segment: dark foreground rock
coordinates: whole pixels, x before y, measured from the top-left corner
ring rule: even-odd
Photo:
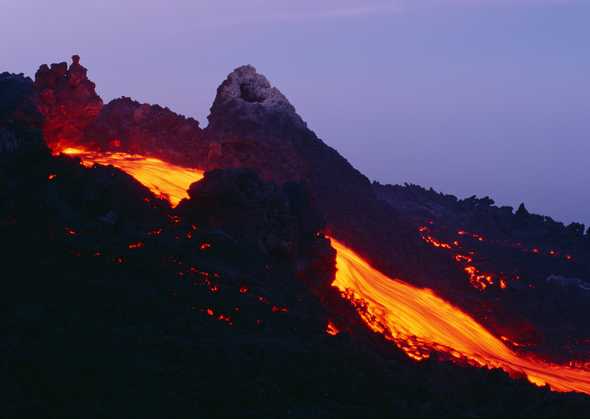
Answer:
[[[334,255],[317,229],[322,225],[297,185],[281,187],[263,182],[250,171],[214,171],[191,188],[191,198],[175,211],[125,174],[108,167],[84,168],[75,160],[31,153],[0,156],[0,236],[2,240],[2,330],[0,390],[4,396],[0,416],[7,417],[212,417],[501,417],[583,417],[590,408],[590,400],[583,395],[553,393],[499,372],[470,368],[434,360],[417,364],[361,325],[353,310],[326,286],[334,275]],[[325,332],[328,321],[333,321],[342,332],[334,337]],[[300,280],[301,263],[308,260],[307,281]],[[241,216],[245,226],[235,223],[235,216]]]

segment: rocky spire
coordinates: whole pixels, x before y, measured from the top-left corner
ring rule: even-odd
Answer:
[[[85,128],[97,117],[102,108],[103,102],[96,92],[94,83],[87,78],[87,69],[80,64],[80,59],[79,55],[74,55],[69,69],[66,62],[52,64],[50,67],[44,64],[38,70],[35,75],[34,87],[37,94],[37,105],[44,118],[43,131],[46,141],[50,146],[62,141],[68,143],[76,143],[82,140]]]
[[[283,131],[287,129],[304,129],[308,127],[285,96],[276,88],[272,86],[266,77],[258,73],[252,65],[245,65],[234,70],[219,87],[209,118],[210,131],[220,135],[233,134],[251,134],[255,132],[259,134],[276,134],[276,130]]]

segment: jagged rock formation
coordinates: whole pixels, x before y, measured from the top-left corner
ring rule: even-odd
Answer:
[[[284,95],[269,83],[265,77],[257,73],[253,66],[242,66],[233,71],[219,87],[209,117],[209,124],[206,133],[210,142],[209,167],[252,167],[265,179],[281,182],[306,179],[311,168],[298,152],[295,139],[308,131],[306,125]]]
[[[85,142],[97,145],[103,149],[148,154],[179,165],[194,166],[196,162],[201,162],[205,160],[208,152],[198,121],[178,115],[166,108],[156,105],[142,104],[129,98],[123,97],[114,100],[105,105],[99,115],[87,128],[85,134]]]
[[[61,64],[41,67],[34,85],[41,99],[45,96],[56,98],[40,105],[46,119],[44,130],[50,142],[58,137],[89,147],[145,154],[179,164],[208,170],[234,168],[250,168],[264,180],[282,185],[291,181],[300,181],[305,185],[314,204],[326,218],[326,231],[352,247],[383,272],[418,285],[431,288],[468,311],[489,328],[497,332],[509,333],[500,326],[510,316],[543,335],[550,334],[555,345],[567,343],[575,333],[555,330],[556,320],[550,316],[561,294],[548,291],[546,284],[527,291],[510,288],[506,293],[513,296],[500,299],[493,291],[484,295],[470,286],[463,270],[455,261],[424,243],[417,233],[417,228],[426,221],[435,219],[450,230],[469,229],[497,239],[556,246],[574,254],[579,263],[565,266],[552,260],[533,260],[525,256],[515,259],[513,250],[506,247],[478,244],[488,263],[498,269],[515,270],[515,260],[524,267],[517,268],[531,278],[545,278],[553,273],[585,278],[590,269],[586,250],[590,242],[581,225],[563,226],[544,217],[529,214],[523,206],[514,216],[511,208],[496,208],[490,199],[470,199],[462,201],[416,187],[371,185],[370,181],[311,131],[284,95],[252,66],[244,66],[233,71],[218,89],[209,117],[209,127],[200,129],[198,122],[156,105],[141,104],[128,98],[117,99],[100,108],[93,87],[77,60],[68,70]],[[575,296],[564,314],[570,328],[583,326],[578,308],[586,303]],[[82,105],[81,116],[70,110],[76,100]],[[83,87],[79,89],[71,86],[68,80],[73,80]],[[557,298],[544,298],[545,293]]]
[[[104,149],[136,152],[207,170],[222,168],[249,168],[255,170],[262,179],[282,183],[295,180],[305,182],[318,206],[325,215],[330,231],[344,241],[352,245],[377,265],[392,275],[407,277],[421,267],[419,258],[409,258],[414,252],[406,248],[408,243],[418,244],[414,233],[396,221],[395,211],[377,199],[367,178],[355,169],[339,154],[320,140],[307,126],[283,94],[249,65],[234,70],[220,86],[209,116],[209,126],[202,132],[197,122],[174,113],[165,108],[138,103],[126,98],[116,100],[105,106],[97,116],[95,112],[85,113],[81,123],[76,121],[76,115],[68,114],[63,118],[49,118],[45,132],[72,132],[71,127],[83,128],[83,141],[86,146],[97,146]],[[42,66],[37,75],[36,90],[47,84],[44,80],[47,66]],[[58,108],[68,108],[69,95],[57,97]],[[54,73],[61,74],[64,70],[63,64],[53,64]],[[80,130],[74,130],[77,134],[68,136],[77,144]]]
[[[72,58],[72,64],[68,67],[66,62],[49,65],[42,65],[35,75],[35,89],[38,94],[37,101],[39,110],[44,117],[43,132],[45,139],[49,146],[53,146],[62,142],[67,144],[78,143],[84,139],[84,131],[89,124],[93,122],[101,111],[103,103],[100,97],[96,94],[95,84],[87,78],[87,69],[79,63],[80,57],[75,54]]]
[[[285,97],[251,66],[245,66],[234,70],[220,86],[209,116],[209,125],[206,130],[206,135],[211,142],[220,142],[219,155],[211,164],[215,166],[248,167],[257,171],[262,177],[279,183],[289,180],[303,180],[308,186],[313,198],[326,217],[328,229],[342,240],[351,244],[388,272],[399,275],[403,272],[400,249],[404,247],[403,243],[414,239],[414,235],[408,236],[406,231],[396,221],[395,211],[378,201],[368,179],[358,171],[333,149],[320,140],[308,127]]]
[[[222,136],[230,136],[234,134],[239,134],[245,130],[252,132],[256,131],[261,135],[280,135],[285,128],[293,128],[306,129],[307,125],[296,112],[295,108],[288,100],[276,87],[272,87],[269,81],[263,75],[259,74],[253,66],[247,65],[235,69],[217,89],[217,95],[211,109],[211,114],[208,118],[211,130]],[[233,116],[231,124],[228,124],[229,115]]]

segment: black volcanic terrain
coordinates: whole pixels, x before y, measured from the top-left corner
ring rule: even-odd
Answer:
[[[565,225],[525,210],[496,206],[490,198],[459,199],[414,185],[383,185],[371,182],[311,131],[284,95],[249,65],[234,70],[218,88],[207,127],[158,105],[142,104],[125,97],[104,104],[76,55],[72,62],[40,66],[34,81],[22,75],[0,73],[0,199],[2,326],[1,417],[385,417],[589,417],[590,397],[580,393],[559,393],[498,369],[477,368],[433,350],[428,359],[416,362],[395,346],[387,334],[375,333],[358,314],[368,313],[343,297],[332,285],[336,272],[336,253],[326,235],[344,243],[385,274],[418,287],[427,287],[469,314],[516,353],[579,368],[590,358],[590,327],[587,320],[590,285],[590,233],[580,224]],[[80,164],[80,159],[58,153],[68,147],[79,147],[99,153],[131,153],[205,171],[204,179],[189,186],[187,197],[175,206],[114,166]]]

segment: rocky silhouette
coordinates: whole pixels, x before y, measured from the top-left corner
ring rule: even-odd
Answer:
[[[87,69],[80,64],[80,57],[75,54],[72,58],[72,64],[68,67],[66,62],[57,63],[50,66],[42,65],[35,75],[34,89],[38,94],[37,98],[38,108],[44,118],[43,132],[46,142],[51,146],[57,145],[61,142],[68,144],[81,141],[84,137],[84,131],[89,124],[95,120],[102,108],[103,103],[100,97],[95,93],[95,84],[87,78]]]
[[[490,198],[460,200],[415,186],[385,185],[373,184],[336,151],[327,145],[310,130],[286,97],[252,66],[237,67],[218,87],[205,130],[197,122],[158,105],[141,104],[128,98],[115,99],[96,112],[100,99],[94,95],[94,86],[76,57],[69,70],[62,64],[52,64],[49,78],[46,65],[37,72],[35,88],[41,98],[47,86],[59,85],[51,107],[40,107],[46,118],[44,132],[69,132],[74,125],[80,127],[68,143],[114,151],[121,150],[159,158],[179,164],[206,170],[234,168],[248,168],[265,180],[281,185],[291,181],[301,182],[309,193],[313,204],[326,219],[326,231],[348,244],[383,272],[419,286],[431,288],[463,308],[498,335],[527,337],[518,350],[528,350],[562,361],[583,355],[590,349],[590,342],[580,344],[578,336],[589,334],[589,325],[584,320],[585,293],[565,297],[567,290],[548,285],[546,278],[556,274],[577,278],[590,278],[590,240],[580,224],[565,226],[546,217],[529,214],[523,206],[516,211],[508,207],[496,208]],[[423,225],[435,219],[440,232],[464,230],[477,232],[493,240],[475,243],[484,268],[520,277],[520,282],[511,281],[499,299],[496,290],[482,292],[473,288],[465,278],[464,268],[443,252],[424,243],[417,231]],[[573,260],[520,253],[514,258],[516,244],[524,248],[543,248],[545,253],[556,249]],[[67,109],[80,100],[85,113],[79,122],[77,112],[61,113],[55,109]],[[570,302],[557,320],[553,313],[564,298]],[[77,89],[65,82],[73,78],[86,88]],[[61,80],[61,84],[48,80]]]
[[[40,66],[33,81],[21,75],[0,74],[0,229],[3,239],[3,293],[5,305],[2,390],[8,401],[1,412],[7,417],[44,416],[181,416],[188,413],[207,416],[262,417],[499,416],[584,417],[590,406],[587,395],[554,393],[497,370],[478,369],[433,356],[429,361],[415,363],[379,334],[367,330],[355,309],[330,286],[335,270],[335,254],[324,233],[346,243],[383,272],[418,286],[429,287],[466,311],[517,351],[562,362],[587,359],[590,348],[586,318],[590,272],[590,240],[582,224],[564,225],[521,208],[497,207],[490,198],[462,200],[414,185],[384,185],[373,183],[311,131],[285,96],[252,66],[236,68],[218,88],[206,126],[158,105],[142,104],[124,96],[104,105],[78,56],[72,62]],[[79,165],[78,159],[50,153],[69,147],[136,153],[207,171],[204,179],[190,186],[187,197],[175,208],[125,173],[113,167]],[[338,332],[326,334],[329,322]],[[466,266],[461,257],[473,259]]]

